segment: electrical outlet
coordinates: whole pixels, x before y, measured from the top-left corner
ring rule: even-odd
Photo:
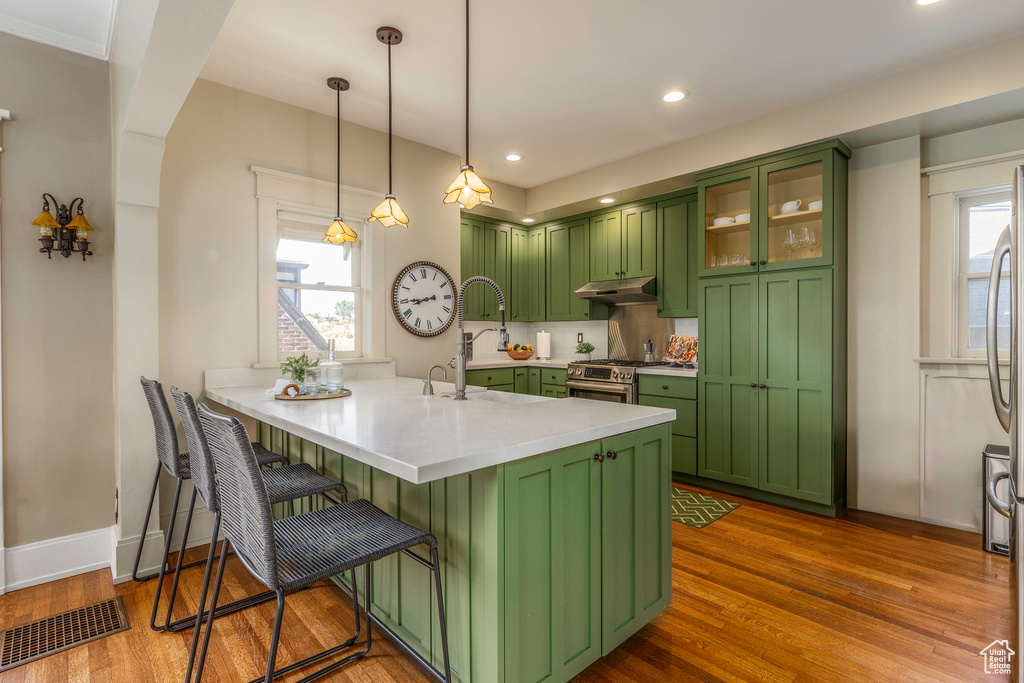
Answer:
[[[577,342],[579,343],[583,342],[583,332],[582,334],[581,332],[577,334]]]

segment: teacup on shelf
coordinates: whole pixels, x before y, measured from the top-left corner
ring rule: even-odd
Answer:
[[[779,210],[780,214],[786,214],[793,213],[799,210],[802,205],[802,200],[799,199],[787,202],[780,205]]]
[[[818,200],[811,202],[807,205],[808,210],[818,210],[822,209],[823,205],[823,200]]]
[[[735,218],[727,216],[724,216],[713,219],[713,225],[716,226],[731,224],[736,222]]]

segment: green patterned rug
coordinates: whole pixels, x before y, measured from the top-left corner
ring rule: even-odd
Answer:
[[[671,506],[671,514],[673,521],[680,522],[694,528],[702,528],[719,519],[741,505],[718,499],[698,493],[673,487]]]

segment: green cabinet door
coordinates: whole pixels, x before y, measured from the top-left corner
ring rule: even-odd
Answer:
[[[464,217],[461,221],[461,272],[460,276],[462,281],[472,276],[485,275],[485,251],[484,228],[483,222]],[[483,304],[484,300],[482,289],[478,286],[474,286],[467,291],[463,299],[464,320],[484,320]]]
[[[542,228],[528,231],[527,242],[526,289],[525,300],[526,310],[525,321],[534,322],[546,321],[546,231]],[[525,320],[521,315],[520,320]]]
[[[511,229],[507,226],[484,223],[484,275],[496,282],[507,298],[510,289],[511,241]],[[498,306],[498,300],[496,294],[488,287],[479,285],[473,287],[483,293],[482,313],[484,321],[495,321],[500,322],[501,316]]]
[[[567,681],[601,657],[601,487],[602,465],[594,457],[601,444],[594,442],[506,465],[504,480],[505,552],[504,602],[505,606],[505,680],[527,683],[550,680]]]
[[[530,289],[529,266],[529,233],[526,229],[518,228],[511,228],[510,290],[505,293],[508,309],[505,315],[509,321],[524,322],[529,320],[529,303]]]
[[[657,204],[650,204],[641,206],[623,209],[621,213],[621,278],[656,277],[658,252]]]
[[[757,271],[759,255],[758,228],[759,220],[758,167],[753,167],[719,175],[698,182],[698,277],[730,275]],[[746,214],[750,214],[746,219],[736,220]],[[716,220],[728,222],[715,225]]]
[[[752,487],[758,487],[758,313],[758,275],[743,275],[730,277],[701,279],[699,283],[699,305],[701,340],[700,372],[698,382],[698,471],[700,476]]]
[[[827,268],[760,275],[759,356],[760,384],[760,447],[759,486],[762,490],[824,504],[833,503],[832,362],[832,270]]]
[[[561,224],[548,226],[546,230],[547,260],[547,319],[554,321],[577,321],[607,318],[607,307],[602,304],[593,304],[575,296],[575,291],[590,281],[589,243],[589,219],[580,219]]]
[[[601,463],[602,517],[601,595],[602,599],[602,655],[606,655],[671,603],[671,520],[669,515],[672,459],[669,430],[667,424],[604,439],[600,445],[606,459]]]
[[[529,394],[529,385],[528,368],[524,367],[514,369],[514,392],[521,394]]]
[[[833,240],[837,205],[845,207],[845,173],[842,178],[842,188],[837,189],[836,178],[837,160],[845,158],[835,150],[830,149],[759,166],[759,199],[758,221],[759,265],[760,271],[775,271],[831,265],[833,261]],[[780,204],[799,200],[801,204],[798,209],[789,213],[782,213]],[[813,202],[820,202],[820,207],[812,210]],[[795,250],[790,242],[795,239],[797,246]]]
[[[542,395],[542,372],[541,368],[533,367],[529,367],[527,370],[527,390],[525,393],[532,395],[538,396]]]
[[[542,384],[542,388],[541,395],[553,398],[567,398],[567,389],[563,386],[548,384]]]
[[[590,278],[595,281],[620,279],[622,272],[622,214],[619,210],[606,213],[590,218]]]
[[[697,245],[698,229],[696,196],[688,196],[660,202],[657,207],[658,245],[658,317],[678,318],[683,317],[696,317],[698,312],[697,297]]]

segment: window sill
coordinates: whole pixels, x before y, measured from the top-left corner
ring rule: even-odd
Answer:
[[[930,358],[924,357],[922,358],[915,358],[914,361],[919,364],[936,365],[987,365],[987,358]],[[999,365],[1004,366],[1009,366],[1009,359],[999,359]]]
[[[369,364],[386,364],[394,362],[391,358],[337,358],[344,365]],[[251,367],[254,369],[272,369],[279,368],[282,361],[271,363],[253,363]]]

